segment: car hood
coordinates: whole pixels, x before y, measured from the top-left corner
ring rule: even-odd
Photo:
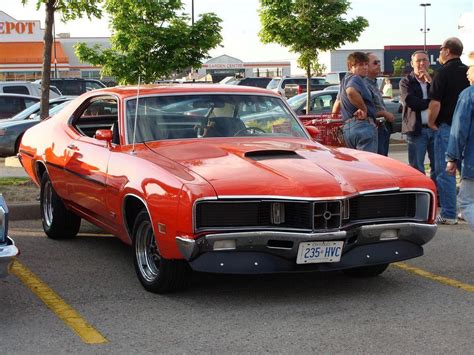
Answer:
[[[333,149],[301,139],[277,140],[254,139],[250,140],[228,139],[224,140],[207,139],[175,142],[171,141],[146,143],[152,151],[178,163],[204,178],[211,184],[218,196],[258,195],[269,196],[318,197],[330,197],[343,196],[359,192],[403,187],[403,178],[411,176],[416,177],[422,174],[403,163],[375,154],[347,149]]]

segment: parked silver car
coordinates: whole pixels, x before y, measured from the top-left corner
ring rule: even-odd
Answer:
[[[40,103],[34,105],[23,111],[11,118],[0,121],[0,157],[6,157],[14,155],[18,153],[18,149],[24,132],[29,128],[39,123],[40,121],[39,109]],[[57,113],[71,101],[72,97],[61,97],[50,101],[50,115]]]
[[[10,265],[14,257],[19,254],[19,249],[15,245],[14,241],[8,237],[8,208],[4,199],[0,193],[0,278],[7,276]]]

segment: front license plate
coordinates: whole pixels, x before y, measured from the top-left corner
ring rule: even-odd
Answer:
[[[344,241],[326,241],[324,242],[304,242],[299,244],[297,259],[297,264],[314,263],[323,263],[336,262],[340,261]]]

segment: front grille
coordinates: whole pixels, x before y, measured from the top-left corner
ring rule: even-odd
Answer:
[[[257,201],[247,202],[233,201],[219,202],[210,201],[198,203],[196,207],[196,229],[222,228],[237,227],[239,228],[246,227],[252,228],[257,227],[300,229],[311,230],[312,226],[311,215],[312,208],[310,202],[274,201]],[[274,217],[275,204],[277,204],[278,212],[278,218]]]
[[[294,230],[320,232],[344,229],[369,222],[374,223],[384,223],[394,221],[428,221],[432,201],[429,192],[414,192],[404,192],[376,193],[351,197],[346,199],[322,201],[260,200],[239,200],[197,201],[195,208],[195,230],[199,231],[215,229],[247,229]]]
[[[355,197],[349,200],[350,209],[349,214],[351,221],[362,220],[401,218],[413,218],[416,216],[417,198],[417,194],[400,194],[385,194],[363,195]]]

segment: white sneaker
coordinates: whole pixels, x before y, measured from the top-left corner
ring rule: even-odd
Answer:
[[[464,221],[465,221],[464,216],[463,218],[462,212],[459,212],[457,216],[458,219]]]
[[[459,222],[458,221],[457,219],[453,219],[445,218],[440,215],[439,214],[436,220],[438,224],[451,225],[455,225]]]

